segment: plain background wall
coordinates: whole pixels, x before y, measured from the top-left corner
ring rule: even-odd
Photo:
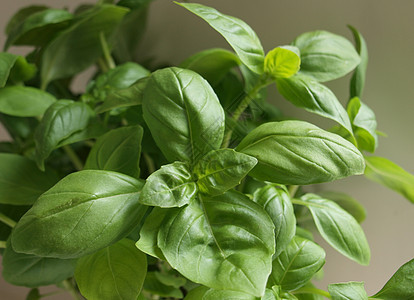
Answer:
[[[413,79],[414,61],[413,57],[414,49],[412,12],[414,8],[414,1],[356,0],[341,1],[337,0],[269,0],[255,1],[237,0],[215,1],[200,0],[199,2],[214,7],[223,12],[240,18],[247,22],[259,35],[266,52],[279,45],[289,44],[300,33],[320,29],[327,30],[353,39],[346,25],[351,24],[360,30],[368,43],[370,58],[363,101],[375,111],[379,125],[378,129],[388,134],[389,138],[380,138],[380,144],[377,155],[386,157],[401,165],[408,171],[414,173],[414,154],[413,124],[414,100]],[[370,267],[362,267],[338,254],[323,242],[320,242],[327,251],[324,279],[317,284],[322,288],[326,288],[327,283],[349,281],[365,281],[366,289],[370,295],[379,290],[400,265],[414,258],[414,241],[412,231],[414,224],[414,206],[401,196],[371,182],[360,176],[310,188],[307,190],[334,189],[347,192],[362,202],[368,212],[368,217],[363,226],[371,246],[372,256]],[[207,48],[228,46],[218,33],[208,27],[205,23],[168,0],[156,0],[150,11],[148,31],[143,42],[139,55],[143,57],[159,57],[158,63],[167,62],[177,64],[192,53]],[[18,1],[5,1],[0,4],[0,30],[4,30],[7,20],[19,7],[33,3],[48,3],[54,7],[66,6],[72,8],[84,1],[74,0],[70,1],[20,0]],[[320,118],[313,116],[294,107],[282,99],[273,88],[269,88],[269,99],[293,116],[306,118],[325,128],[330,124]],[[13,288],[0,279],[0,299],[23,299],[27,289]],[[348,77],[328,84],[343,103],[347,102],[348,92]],[[84,88],[85,82],[84,78],[76,80],[78,89]],[[0,44],[4,43],[5,38],[3,32],[0,36]],[[0,127],[0,139],[7,137]],[[47,299],[63,299],[61,295]]]

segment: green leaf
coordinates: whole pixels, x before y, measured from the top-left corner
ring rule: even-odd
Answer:
[[[187,161],[194,162],[211,150],[219,149],[224,136],[224,112],[214,92],[208,83],[198,74],[190,70],[175,68],[165,68],[152,73],[144,91],[143,106],[143,116],[158,147],[169,161]]]
[[[295,234],[296,230],[296,220],[292,204],[288,193],[285,189],[272,185],[268,185],[256,191],[253,196],[253,201],[261,205],[270,216],[275,226],[276,251],[273,257],[277,257],[288,245]]]
[[[14,116],[22,117],[26,117],[39,116],[45,113],[49,106],[56,101],[55,97],[48,93],[38,89],[32,87],[14,86],[2,88],[0,90],[0,112],[3,113]]]
[[[396,300],[394,299],[403,300],[414,300],[414,258],[399,268],[394,274],[391,278],[379,292],[372,297],[384,300]]]
[[[280,46],[268,52],[265,58],[264,62],[264,66],[265,72],[269,74],[275,78],[288,78],[294,75],[299,71],[301,62],[300,57],[300,52],[298,48],[293,46]]]
[[[27,6],[20,9],[10,18],[7,24],[5,29],[5,33],[8,35],[20,25],[27,18],[31,15],[38,12],[48,9],[48,7],[43,5],[33,5],[31,6]]]
[[[302,34],[295,39],[294,43],[292,44],[300,49],[301,57],[301,73],[308,75],[321,82],[328,81],[342,77],[354,69],[360,62],[360,58],[353,45],[348,40],[341,36],[325,31],[314,31]]]
[[[159,281],[157,277],[155,272],[148,272],[144,283],[144,290],[153,294],[163,297],[169,297],[182,299],[183,295],[180,289],[167,285],[166,285]]]
[[[26,297],[26,300],[40,300],[41,298],[41,296],[39,290],[40,289],[34,288],[33,289],[32,288]]]
[[[326,299],[326,298],[319,294],[311,293],[316,287],[310,282],[303,287],[304,289],[308,288],[310,289],[309,292],[303,293],[299,293],[295,294],[298,300],[322,300]],[[321,270],[323,270],[322,268]]]
[[[383,185],[400,194],[410,201],[414,203],[414,176],[410,173],[409,173],[399,166],[386,158],[370,156],[371,157],[365,157],[366,164],[365,175],[368,179]]]
[[[68,138],[73,134],[84,129],[88,126],[89,120],[93,113],[89,106],[81,102],[76,102],[69,100],[59,100],[48,108],[35,132],[34,136],[36,144],[36,161],[39,167],[43,169],[45,160],[50,154],[64,140]]]
[[[191,172],[188,164],[183,162],[175,162],[171,164],[162,166],[161,168],[153,173],[148,177],[144,186],[139,200],[141,204],[160,207],[164,208],[169,207],[180,207],[187,204],[196,197],[197,191],[197,184],[193,181]]]
[[[322,236],[332,247],[345,256],[357,262],[362,265],[368,265],[370,260],[370,249],[364,233],[361,227],[355,219],[347,212],[334,202],[313,194],[306,194],[300,199],[303,199],[307,207],[309,208],[314,219],[315,225]]]
[[[56,36],[59,32],[68,27],[74,15],[65,10],[57,9],[45,9],[32,14],[26,18],[17,26],[10,31],[6,42],[4,48],[7,49],[12,45],[20,45],[43,46]]]
[[[197,178],[197,184],[201,192],[213,196],[221,194],[234,187],[240,183],[241,181],[257,163],[257,159],[248,155],[234,151],[233,149],[221,149],[217,150],[213,150],[200,159],[195,166],[193,171]]]
[[[258,297],[264,294],[266,281],[271,269],[271,258],[274,252],[274,227],[269,217],[261,207],[236,191],[231,191],[216,197],[202,197],[199,203],[195,201],[180,209],[169,210],[158,234],[158,244],[169,264],[190,280],[218,290],[229,290],[247,293]]]
[[[374,153],[378,145],[377,124],[375,114],[368,106],[361,102],[359,98],[355,97],[349,101],[347,108],[348,114],[352,122],[353,127],[358,146],[360,149],[368,151]]]
[[[76,266],[75,277],[77,284],[82,295],[91,300],[137,299],[141,291],[147,271],[147,262],[146,255],[141,252],[135,247],[134,242],[128,239],[123,239],[116,243],[97,252],[79,259]]]
[[[364,207],[356,200],[350,196],[344,193],[331,191],[324,191],[319,193],[318,194],[318,195],[325,199],[331,200],[333,201],[345,210],[355,218],[358,222],[358,223],[362,223],[365,220],[366,216],[366,211]]]
[[[213,8],[194,3],[177,3],[206,21],[210,26],[221,34],[235,51],[244,65],[256,73],[261,74],[263,73],[264,63],[264,52],[259,39],[254,31],[243,21],[237,18],[223,14]]]
[[[75,268],[76,260],[70,259],[45,258],[29,254],[18,253],[14,251],[9,239],[2,259],[3,269],[2,273],[5,280],[14,285],[30,287],[35,287],[54,284],[57,284],[70,277],[73,276]]]
[[[18,57],[19,56],[14,55],[10,53],[2,52],[0,52],[0,88],[3,88],[6,84],[7,80],[9,77],[11,71]]]
[[[360,32],[355,28],[349,25],[348,24],[348,28],[349,28],[353,34],[356,45],[356,49],[360,57],[360,62],[358,66],[357,66],[351,79],[350,92],[350,98],[357,97],[361,97],[364,87],[365,83],[366,71],[368,63],[368,51],[367,46],[365,40]]]
[[[346,111],[331,90],[318,82],[311,77],[302,74],[298,74],[288,78],[277,78],[276,81],[278,90],[283,97],[296,106],[304,109],[308,111],[333,120],[335,121],[352,133],[352,127]]]
[[[141,154],[141,144],[143,133],[143,128],[138,125],[137,126],[121,127],[110,131],[98,138],[96,142],[90,151],[84,167],[84,169],[106,170],[119,172],[133,177],[138,178],[140,173],[139,162]]]
[[[328,290],[331,295],[332,299],[333,300],[368,300],[368,296],[364,288],[364,282],[348,282],[344,283],[328,284]],[[396,299],[398,298],[394,298],[392,299]]]
[[[162,283],[168,286],[173,286],[171,287],[179,288],[183,286],[187,283],[187,281],[184,277],[180,276],[177,272],[173,271],[167,273],[155,272],[155,274],[156,278]]]
[[[219,299],[234,300],[258,300],[258,298],[254,296],[242,292],[227,290],[221,290],[209,289],[205,287],[199,287],[192,290],[183,300],[215,300]]]
[[[272,284],[280,285],[283,290],[288,291],[295,290],[305,285],[324,264],[325,262],[325,252],[321,247],[313,242],[297,236],[295,236],[291,241],[285,251],[280,254],[273,262],[272,267],[272,272],[269,279]]]
[[[9,81],[9,83],[21,84],[23,82],[27,81],[31,79],[35,76],[37,72],[37,68],[35,64],[29,63],[27,61],[25,57],[19,56],[10,72]]]
[[[129,9],[112,5],[100,5],[77,16],[74,20],[73,25],[59,34],[45,49],[43,55],[41,71],[42,85],[45,86],[52,80],[71,76],[85,69],[96,61],[102,54],[102,52],[99,35],[103,33],[107,41],[112,42],[118,25]]]
[[[40,197],[33,206],[20,220],[14,229],[12,236],[12,244],[15,251],[47,257],[68,258],[75,258],[87,255],[110,245],[125,237],[140,221],[147,208],[140,205],[138,199],[143,183],[133,178],[116,172],[96,170],[85,170],[68,175]]]
[[[224,49],[218,48],[204,50],[193,55],[188,58],[179,65],[180,68],[189,69],[194,71],[201,75],[205,79],[210,83],[213,87],[217,85],[232,68],[237,66],[241,63],[238,58],[234,53]]]
[[[13,154],[0,153],[0,203],[4,204],[19,205],[32,205],[40,195],[54,185],[59,179],[55,173],[48,169],[44,173],[39,170],[34,162],[27,158],[19,155]]]
[[[257,158],[259,162],[249,174],[258,179],[282,184],[299,185],[326,182],[349,176],[363,173],[365,165],[361,153],[349,142],[335,134],[327,132],[309,123],[301,121],[283,121],[279,122],[270,122],[262,125],[251,131],[241,142],[235,150]]]

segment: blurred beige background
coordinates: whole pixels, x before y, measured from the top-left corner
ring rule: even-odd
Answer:
[[[394,1],[378,0],[350,0],[346,1],[332,0],[269,0],[255,1],[237,0],[215,1],[199,0],[199,2],[214,7],[223,12],[240,18],[247,22],[258,34],[267,52],[277,46],[290,43],[299,33],[319,29],[324,29],[353,39],[345,25],[350,24],[359,29],[365,37],[369,47],[370,57],[366,87],[363,99],[376,113],[379,125],[378,129],[388,134],[389,138],[381,138],[377,154],[388,158],[401,165],[408,171],[414,173],[414,120],[412,116],[414,109],[413,71],[414,67],[414,21],[412,17],[414,2],[407,0]],[[414,227],[414,206],[402,197],[361,177],[342,180],[331,185],[317,186],[318,189],[334,188],[349,193],[362,202],[368,211],[368,216],[363,226],[371,246],[372,256],[370,267],[362,267],[335,252],[324,243],[320,242],[327,250],[327,260],[325,268],[325,278],[317,284],[324,289],[328,283],[348,281],[365,281],[366,289],[370,295],[378,291],[395,271],[400,266],[414,257],[414,241],[412,231]],[[202,49],[214,47],[227,47],[225,41],[213,30],[208,27],[205,23],[168,0],[156,0],[153,4],[150,13],[148,31],[143,42],[140,54],[143,57],[155,56],[161,58],[158,62],[178,63],[191,54]],[[21,0],[17,1],[2,1],[0,5],[0,27],[2,32],[8,19],[19,7],[33,3],[48,3],[54,7],[66,6],[72,8],[79,3],[88,2],[76,0],[68,1]],[[324,121],[301,111],[282,100],[273,87],[269,93],[270,99],[294,116],[313,120],[321,126],[326,125]],[[14,289],[0,278],[0,299],[23,299],[27,289]],[[329,84],[342,102],[346,102],[348,95],[348,78]],[[83,88],[86,82],[80,78],[77,82],[79,90]],[[0,139],[4,139],[8,136],[0,129]],[[0,36],[0,44],[4,43],[5,38],[3,32]],[[47,299],[63,299],[61,295]]]

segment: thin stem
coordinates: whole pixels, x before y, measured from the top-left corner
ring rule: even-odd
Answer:
[[[98,64],[100,69],[103,73],[105,73],[109,71],[109,69],[106,64],[104,59],[103,58],[99,58],[97,61]]]
[[[156,171],[153,159],[146,153],[144,151],[142,154],[144,159],[146,163],[148,168],[149,174],[151,174]]]
[[[79,171],[83,169],[83,164],[82,162],[75,152],[69,145],[66,145],[62,147],[63,149],[66,153],[70,159],[77,170]]]
[[[0,241],[0,248],[6,248],[6,241]]]
[[[317,288],[309,287],[303,287],[291,293],[296,294],[317,294],[325,297],[329,299],[331,299],[331,298],[330,294],[326,291]]]
[[[70,280],[68,279],[64,281],[63,280],[63,285],[66,290],[72,295],[73,299],[77,300],[81,300],[81,299],[78,292],[77,291]]]
[[[293,185],[289,186],[288,190],[291,198],[295,198],[294,197],[299,187],[298,185]]]
[[[309,203],[306,202],[298,199],[291,199],[291,202],[294,204],[306,206],[309,206]]]
[[[102,49],[104,58],[109,69],[113,69],[117,66],[116,65],[114,61],[111,56],[108,44],[107,44],[104,33],[102,32],[100,32],[100,36],[99,34]]]
[[[0,214],[0,221],[9,226],[12,228],[14,228],[17,222],[13,220],[5,215],[1,213]]]

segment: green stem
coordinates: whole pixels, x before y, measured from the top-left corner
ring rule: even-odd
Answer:
[[[78,292],[73,285],[71,281],[72,280],[66,279],[68,280],[63,281],[63,285],[66,290],[72,295],[73,299],[77,300],[81,300],[81,299]]]
[[[75,152],[69,145],[66,145],[62,147],[63,149],[66,153],[70,159],[77,170],[79,171],[83,169],[83,164],[82,162]]]
[[[0,241],[0,248],[6,248],[6,241]]]
[[[144,151],[142,154],[145,161],[147,165],[149,173],[150,174],[154,173],[156,171],[153,159],[146,153]]]
[[[9,226],[12,228],[15,227],[15,226],[17,222],[16,222],[10,218],[5,215],[1,213],[0,214],[0,221]]]
[[[291,198],[295,198],[294,197],[299,187],[298,185],[293,185],[289,186],[288,190]]]
[[[104,33],[102,32],[100,32],[99,39],[100,37],[101,46],[103,51],[103,55],[105,59],[105,61],[109,69],[113,69],[117,66],[116,65],[114,61],[111,56],[108,44],[107,44]]]
[[[291,199],[291,202],[294,204],[306,206],[309,206],[309,203],[306,202],[298,199]]]
[[[330,294],[326,291],[317,288],[309,287],[303,287],[291,293],[296,294],[317,294],[325,297],[329,299],[331,299],[331,298]]]

